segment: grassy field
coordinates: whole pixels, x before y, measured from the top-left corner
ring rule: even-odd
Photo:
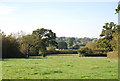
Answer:
[[[44,58],[42,57],[32,57],[28,59],[4,59],[2,62],[2,78],[5,79],[118,79],[118,60],[116,59],[109,59],[105,57],[87,57],[69,56],[49,56]]]

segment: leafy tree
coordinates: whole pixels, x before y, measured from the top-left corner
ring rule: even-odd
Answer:
[[[118,12],[119,14],[120,6],[119,4],[116,10],[115,8],[117,14]]]
[[[67,49],[67,43],[63,41],[59,41],[58,44],[58,49]]]
[[[73,46],[74,49],[79,49],[80,46],[76,44],[74,45]]]
[[[20,39],[19,40],[21,47],[21,52],[26,54],[27,52],[27,57],[29,57],[30,49],[30,48],[35,46],[35,43],[36,39],[35,41],[36,37],[32,35],[26,35],[24,36]]]
[[[68,40],[67,43],[69,48],[72,48],[75,38],[73,37],[71,38],[66,39]]]
[[[42,28],[40,29],[34,30],[32,34],[33,35],[36,37],[35,46],[38,51],[39,49],[39,53],[42,53],[43,57],[45,57],[46,49],[46,47],[53,46],[57,46],[57,43],[55,39],[56,39],[56,34],[52,32],[52,30]]]
[[[90,42],[86,44],[86,48],[87,47],[91,49],[96,49],[97,48],[97,44],[92,42]]]
[[[100,35],[100,37],[104,37],[104,36],[109,39],[112,39],[113,36],[112,36],[116,29],[116,24],[113,23],[115,22],[111,22],[109,23],[105,23],[105,26],[104,24],[103,29]]]
[[[109,51],[113,51],[113,47],[111,43],[111,42],[114,38],[114,36],[117,32],[117,28],[116,24],[115,24],[112,22],[108,23],[104,23],[106,24],[104,25],[102,31],[100,35],[100,37],[103,37],[101,38],[97,41],[98,47],[99,48],[103,49],[104,47],[104,49]]]

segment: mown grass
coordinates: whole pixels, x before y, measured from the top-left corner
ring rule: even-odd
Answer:
[[[2,78],[2,62],[0,58],[0,81]]]
[[[109,59],[105,57],[87,57],[69,56],[49,56],[44,58],[42,57],[32,57],[28,59],[4,59],[2,62],[2,78],[5,79],[118,79],[118,60],[116,59]]]

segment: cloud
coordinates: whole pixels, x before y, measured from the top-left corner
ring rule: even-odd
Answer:
[[[16,7],[8,6],[0,6],[0,15],[4,15],[9,14],[14,10],[15,10]]]

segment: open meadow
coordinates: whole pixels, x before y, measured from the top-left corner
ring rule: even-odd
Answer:
[[[69,56],[51,56],[43,57],[37,56],[35,57],[31,57],[27,59],[27,58],[4,59],[2,62],[2,78],[5,79],[118,79],[118,60],[116,59],[111,59],[104,57],[87,57]]]
[[[60,79],[64,80],[69,79],[73,80],[74,79],[89,79],[96,79],[99,81],[104,79],[108,81],[113,81],[113,79],[118,79],[118,66],[119,52],[120,42],[119,44],[120,38],[120,2],[110,0],[110,1],[106,0],[92,1],[94,0],[87,1],[89,0],[0,0],[3,3],[0,3],[0,53],[1,57],[0,62],[0,80],[10,81],[5,79],[10,79],[12,81],[18,79],[23,80],[42,79],[39,81],[47,80],[56,79],[54,80]]]

